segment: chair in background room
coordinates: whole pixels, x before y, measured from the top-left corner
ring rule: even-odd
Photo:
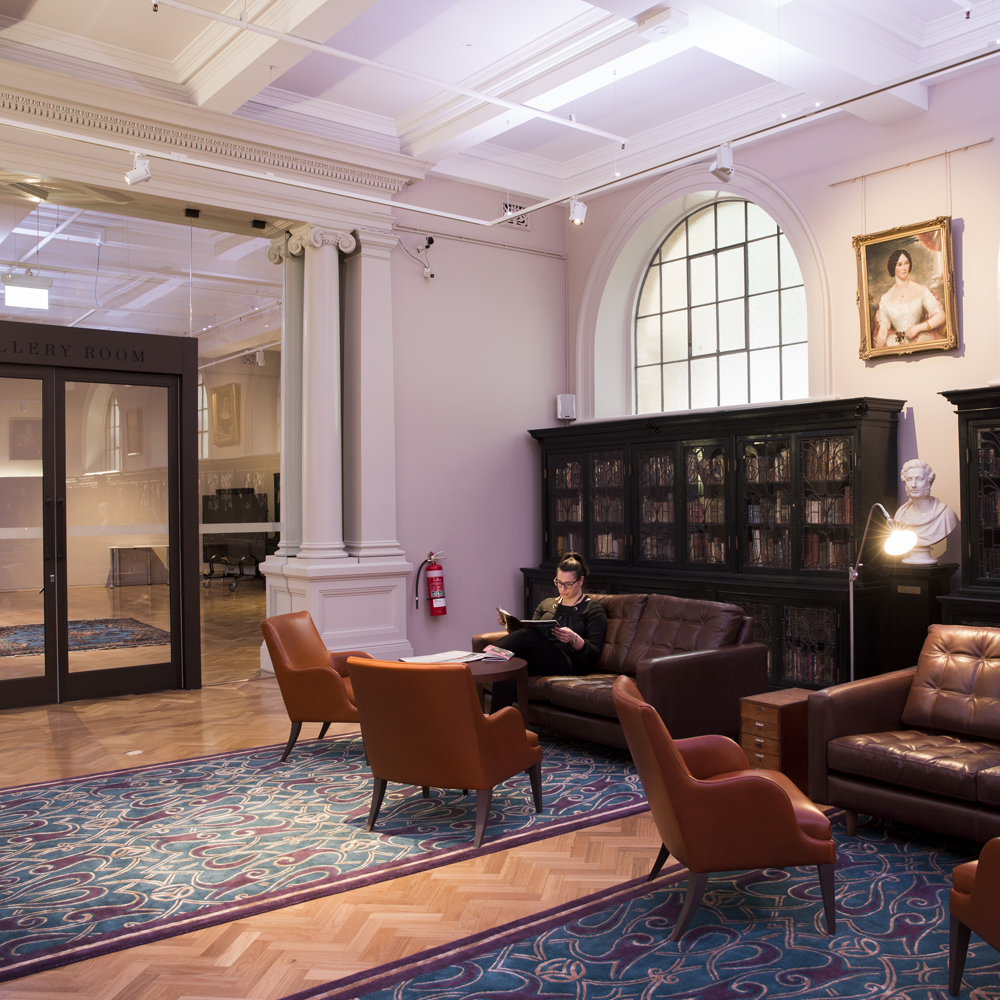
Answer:
[[[656,711],[643,700],[632,680],[622,674],[613,685],[613,698],[663,846],[648,879],[653,880],[671,854],[689,870],[687,896],[670,940],[676,941],[684,934],[699,905],[710,874],[730,871],[817,865],[828,933],[835,933],[834,876],[835,850],[828,818],[785,775],[777,771],[748,769],[744,751],[725,736],[709,735],[674,741]]]
[[[430,787],[477,791],[476,847],[481,846],[489,815],[493,787],[521,771],[528,772],[536,811],[542,810],[541,773],[542,750],[535,734],[525,729],[521,714],[511,706],[487,718],[482,712],[471,672],[466,664],[410,664],[353,658],[348,661],[364,741],[374,780],[372,801],[367,830],[372,831],[389,781],[423,787],[425,798]]]
[[[1000,950],[1000,836],[989,841],[982,849],[979,859],[956,867],[953,872],[953,885],[949,895],[950,927],[949,970],[949,991],[952,996],[959,995],[970,936],[972,930],[994,948]]]
[[[370,654],[360,651],[333,653],[326,648],[309,612],[303,611],[266,618],[260,624],[291,725],[289,740],[280,759],[285,761],[298,738],[303,722],[323,723],[318,738],[322,740],[332,722],[359,722],[347,662],[349,657],[364,658]]]

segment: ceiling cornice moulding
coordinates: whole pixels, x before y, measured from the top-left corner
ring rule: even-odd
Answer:
[[[181,160],[186,153],[207,154],[243,164],[276,169],[315,179],[352,184],[391,195],[401,190],[408,181],[407,177],[363,168],[329,159],[314,158],[273,148],[168,125],[152,123],[138,118],[40,98],[2,88],[0,92],[0,111],[25,120],[26,124],[32,121],[80,130],[82,134],[102,134],[121,142],[135,142],[137,147],[164,148],[176,153]]]

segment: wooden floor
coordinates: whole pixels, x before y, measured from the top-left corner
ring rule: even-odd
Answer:
[[[0,1000],[60,1000],[71,997],[98,1000],[270,1000],[496,926],[646,873],[660,845],[648,813],[627,819],[158,942],[0,985]],[[0,787],[282,742],[287,738],[288,723],[273,675],[240,681],[223,681],[193,692],[170,692],[0,712]],[[223,662],[207,664],[206,674],[219,677],[231,669],[221,651]],[[305,726],[306,736],[312,739],[319,727]],[[330,731],[348,732],[355,727],[341,724]],[[237,617],[243,610],[233,603],[229,610]]]

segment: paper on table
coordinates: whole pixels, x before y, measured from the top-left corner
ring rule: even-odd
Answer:
[[[469,662],[479,660],[484,658],[484,654],[466,651],[449,651],[444,653],[400,658],[402,662],[411,663],[432,663],[455,662]]]

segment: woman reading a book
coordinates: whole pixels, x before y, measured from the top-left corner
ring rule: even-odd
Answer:
[[[557,567],[554,581],[560,596],[542,601],[535,610],[532,621],[554,621],[558,624],[550,630],[524,626],[516,629],[495,644],[527,660],[529,676],[573,675],[585,673],[593,669],[599,659],[607,627],[607,618],[603,606],[583,593],[584,583],[589,571],[583,556],[575,552],[566,554]],[[495,681],[492,686],[491,714],[513,703],[516,698],[516,681]],[[507,621],[498,613],[499,624],[507,626]]]

